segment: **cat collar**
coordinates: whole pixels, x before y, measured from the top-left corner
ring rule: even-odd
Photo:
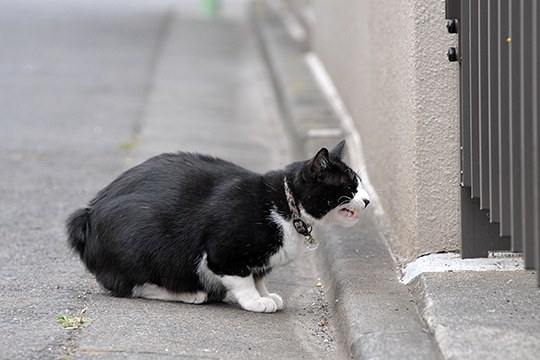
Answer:
[[[284,182],[285,193],[289,209],[292,214],[292,221],[296,231],[300,234],[304,236],[304,246],[311,250],[315,250],[318,246],[318,240],[311,235],[312,230],[312,226],[307,224],[306,222],[301,219],[301,215],[298,207],[295,202],[294,197],[288,185],[287,179],[285,177]]]

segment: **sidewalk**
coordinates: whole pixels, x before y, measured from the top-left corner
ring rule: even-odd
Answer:
[[[347,351],[358,359],[532,359],[537,359],[540,352],[540,291],[535,284],[535,274],[531,271],[454,271],[451,263],[443,263],[444,272],[430,273],[429,267],[406,286],[398,280],[399,269],[389,253],[374,214],[370,214],[348,232],[328,232],[324,234],[324,248],[319,253],[321,266],[326,269],[329,300],[338,322],[338,326],[345,339]],[[320,143],[330,141],[315,130],[340,128],[339,122],[325,99],[307,65],[305,45],[292,40],[281,17],[267,6],[259,6],[257,13],[259,33],[281,102],[282,111],[286,114],[298,139],[302,139],[305,151],[309,152]],[[479,260],[497,266],[497,260]]]

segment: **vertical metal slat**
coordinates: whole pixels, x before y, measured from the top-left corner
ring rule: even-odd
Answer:
[[[470,170],[471,176],[471,193],[472,197],[480,197],[480,178],[479,174],[480,164],[479,155],[480,151],[479,146],[479,78],[478,74],[479,72],[479,1],[472,0],[468,2],[469,10],[469,41],[470,71],[470,77],[469,81],[470,87],[470,96],[469,100],[470,108],[470,125],[469,129],[470,139],[470,153],[471,157],[470,162],[471,166]]]
[[[520,109],[520,79],[521,27],[520,17],[521,15],[521,0],[511,0],[509,8],[510,18],[510,79],[510,153],[510,157],[511,169],[510,173],[511,195],[511,234],[512,250],[518,252],[523,251],[523,234],[521,221],[522,217],[521,176],[521,132]]]
[[[526,268],[533,268],[535,263],[534,258],[534,203],[532,195],[534,190],[532,162],[533,140],[532,131],[533,123],[532,119],[533,115],[532,80],[533,55],[532,50],[532,2],[528,0],[522,0],[521,9],[521,63],[520,75],[521,81],[520,93],[521,99],[520,113],[522,142],[521,147],[522,207],[522,228],[525,241],[524,246],[524,259]]]
[[[490,196],[489,192],[490,188],[490,175],[489,148],[490,144],[489,123],[489,30],[488,22],[489,16],[488,0],[478,0],[479,22],[479,62],[478,60],[479,68],[478,74],[479,80],[478,98],[479,100],[478,136],[479,144],[479,163],[480,205],[481,209],[490,210]]]
[[[460,78],[461,120],[461,166],[462,172],[461,176],[462,186],[471,187],[471,141],[470,130],[471,126],[470,121],[471,116],[470,97],[470,69],[471,65],[470,48],[470,6],[468,2],[467,4],[461,6],[460,23],[460,37],[461,65]]]
[[[495,222],[500,222],[500,205],[499,156],[500,153],[499,148],[500,143],[499,139],[500,133],[499,129],[500,123],[499,119],[500,115],[499,108],[500,103],[499,98],[499,37],[499,24],[498,1],[492,1],[488,3],[488,77],[488,97],[489,101],[488,112],[489,166],[489,199],[490,221]]]
[[[540,286],[540,103],[539,99],[540,75],[540,44],[538,43],[540,40],[540,6],[536,0],[533,4],[533,48],[533,90],[532,95],[534,103],[533,120],[533,128],[534,140],[533,144],[534,150],[534,182],[535,186],[533,198],[534,198],[535,209],[534,213],[535,227],[534,235],[535,241],[535,248],[534,252],[535,262],[535,267],[537,275],[537,285]]]
[[[510,84],[510,48],[511,44],[509,4],[508,0],[499,0],[497,8],[498,12],[497,56],[499,60],[498,87],[498,101],[499,158],[499,208],[500,236],[511,236],[511,167],[510,156],[511,152],[510,145],[510,109],[511,105]]]

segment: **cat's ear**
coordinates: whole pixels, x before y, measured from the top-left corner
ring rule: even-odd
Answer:
[[[342,160],[344,153],[345,144],[345,140],[341,140],[330,152],[330,158],[335,159]]]
[[[308,165],[311,173],[314,177],[320,177],[326,169],[330,167],[329,151],[325,148],[322,148],[311,160]]]

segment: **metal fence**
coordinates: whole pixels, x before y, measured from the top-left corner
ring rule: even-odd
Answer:
[[[539,75],[540,47],[540,5],[537,0],[447,0],[447,26],[449,31],[459,35],[459,46],[448,50],[449,61],[460,61],[461,100],[462,206],[462,257],[486,257],[489,251],[504,250],[523,252],[526,268],[535,268],[540,287],[540,211],[539,207],[540,179]]]

